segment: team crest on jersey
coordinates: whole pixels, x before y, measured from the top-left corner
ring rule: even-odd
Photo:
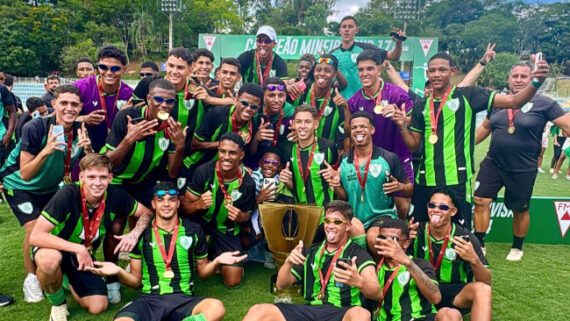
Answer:
[[[398,278],[398,282],[401,286],[405,286],[409,282],[410,278],[410,273],[407,271],[403,271],[405,272],[400,273],[397,278]]]
[[[359,54],[360,53],[352,53],[351,55],[351,59],[355,64],[356,62],[356,60]]]
[[[158,143],[159,147],[162,151],[166,151],[168,149],[170,142],[171,141],[167,138],[159,138]]]
[[[323,163],[325,155],[323,154],[325,153],[315,153],[314,155],[314,159],[317,164],[320,165]]]
[[[184,177],[179,177],[177,180],[177,185],[178,189],[182,189],[185,186],[186,182],[186,178]]]
[[[276,75],[276,71],[274,70],[270,70],[269,77],[275,77]]]
[[[285,125],[282,124],[279,129],[279,134],[282,135],[284,134],[285,129]]]
[[[329,116],[333,110],[332,107],[328,106],[326,106],[323,113],[325,117]]]
[[[234,189],[230,194],[231,198],[233,202],[237,201],[242,195],[242,194],[238,189]]]
[[[126,105],[127,101],[128,100],[118,100],[117,103],[117,109],[120,110]]]
[[[380,174],[382,170],[382,164],[370,164],[370,169],[369,167],[370,173],[374,178],[377,178]]]
[[[189,100],[184,100],[184,106],[187,110],[191,110],[194,107],[195,103],[195,99],[187,99]]]
[[[526,113],[532,109],[533,105],[533,103],[531,102],[527,102],[521,109],[522,112],[525,113]]]
[[[445,256],[448,260],[453,261],[456,259],[456,253],[454,249],[452,248],[447,248],[445,251]]]
[[[345,131],[344,132],[344,127],[341,125],[339,125],[338,128],[339,132],[344,135]]]
[[[22,203],[17,205],[17,206],[19,210],[25,214],[32,214],[33,210],[33,205],[30,203],[32,202],[26,202]]]
[[[447,102],[446,105],[451,111],[456,112],[458,110],[460,103],[458,98],[454,98]]]
[[[91,241],[92,243],[98,239],[99,239],[100,235],[100,232],[98,228],[97,231],[97,232],[95,236]],[[81,233],[79,236],[79,237],[81,240],[85,240],[85,230],[83,227]]]
[[[182,236],[184,237],[180,237],[180,243],[184,249],[188,250],[191,246],[193,242],[193,238],[188,236]]]

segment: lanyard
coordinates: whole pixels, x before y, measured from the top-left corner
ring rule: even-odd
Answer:
[[[265,69],[262,76],[261,71],[261,64],[259,58],[259,57],[257,50],[255,54],[256,72],[256,76],[258,79],[260,87],[264,85],[262,84],[268,79],[272,64],[273,60],[273,56],[272,52],[270,52],[270,56],[268,64],[265,65]]]
[[[81,185],[80,190],[82,205],[82,218],[84,230],[84,235],[85,245],[88,250],[89,254],[91,254],[93,249],[91,242],[95,237],[99,228],[104,211],[106,206],[105,201],[105,197],[103,197],[96,211],[91,220],[89,218],[89,212],[87,208],[87,202],[83,186]]]
[[[451,229],[452,231],[452,226],[450,226],[443,243],[438,256],[437,261],[434,265],[434,263],[433,258],[434,260],[434,255],[431,241],[431,237],[429,231],[429,225],[426,225],[426,238],[428,243],[430,259],[431,264],[433,265],[436,272],[437,273],[438,272],[442,262],[444,254],[450,239]]]
[[[338,249],[329,265],[325,276],[323,277],[322,269],[318,269],[320,279],[321,287],[318,297],[319,301],[323,299],[326,286],[328,283],[332,273],[333,267],[335,266],[338,259],[343,251],[346,242],[344,242]],[[320,262],[323,256],[325,249],[326,245],[326,241],[324,241],[321,249],[319,257],[317,262]]]
[[[381,105],[382,95],[382,90],[385,82],[381,81],[381,84],[377,93],[373,95],[368,92],[363,88],[362,89],[365,95],[365,98],[369,98],[371,100],[375,100],[375,105]]]
[[[171,265],[174,252],[178,235],[179,227],[179,220],[176,224],[174,228],[172,237],[170,243],[168,253],[167,253],[163,242],[157,227],[156,219],[153,224],[153,230],[161,255],[166,267],[166,271],[171,271]]]
[[[231,202],[231,197],[228,193],[223,181],[220,170],[220,161],[216,162],[216,174],[218,182],[218,183],[223,194],[225,200],[230,200]],[[238,169],[238,190],[240,186],[241,186],[243,178],[241,169]]]
[[[431,95],[429,102],[430,112],[430,120],[431,130],[432,136],[437,134],[437,129],[439,117],[444,107],[450,93],[453,87],[452,85],[449,85],[446,91],[441,100],[438,111],[437,110],[437,115],[433,115],[435,114],[434,107],[434,95]]]
[[[64,166],[65,170],[64,173],[64,177],[70,177],[66,180],[70,180],[69,181],[65,183],[67,184],[71,183],[70,175],[71,175],[70,171],[71,155],[73,140],[73,126],[68,134],[66,134],[67,138],[67,147],[66,154],[64,160]]]
[[[392,284],[396,276],[399,272],[401,265],[398,265],[392,273],[384,285],[382,298],[379,301],[379,309],[380,309],[385,296]],[[378,264],[377,267],[377,276],[384,262],[384,258],[382,258]]]
[[[274,136],[273,140],[271,144],[272,147],[276,147],[279,134],[282,123],[283,122],[284,114],[283,109],[280,113],[278,121],[275,129]]]
[[[322,102],[321,107],[317,109],[317,120],[317,124],[320,124],[321,119],[324,113],[324,110],[327,106],[331,95],[332,89],[332,87],[327,93]],[[314,83],[312,86],[311,84],[310,95],[310,99],[311,105],[315,108],[317,108],[317,105],[315,96],[313,88],[314,88]]]
[[[514,119],[514,118],[517,114],[519,110],[517,109],[515,110],[511,109],[507,109],[508,115],[508,119],[509,125],[507,130],[509,134],[513,134],[515,132]]]
[[[108,120],[107,113],[107,108],[105,99],[102,87],[102,82],[100,78],[98,78],[98,90],[101,106],[105,113],[105,118],[106,124],[108,129],[110,129],[111,124]],[[112,113],[117,107],[117,102],[119,98],[120,88],[121,90],[121,84],[119,84],[119,87],[116,94],[114,103],[113,108],[111,111]]]
[[[315,140],[312,145],[311,150],[309,154],[309,157],[306,168],[304,170],[303,168],[300,150],[301,149],[298,143],[296,145],[296,153],[298,165],[301,176],[303,180],[303,184],[306,185],[306,182],[310,174],[310,170],[312,163],[316,146],[317,145],[316,140]]]
[[[367,179],[369,168],[371,162],[371,158],[373,153],[373,147],[368,157],[366,165],[364,171],[364,178],[362,178],[359,161],[356,152],[356,150],[354,150],[353,155],[354,160],[353,161],[354,166],[361,189],[361,202],[364,202],[364,192],[365,186]]]

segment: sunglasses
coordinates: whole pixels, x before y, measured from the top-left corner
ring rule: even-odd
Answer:
[[[348,221],[346,221],[339,219],[330,219],[325,217],[324,219],[324,223],[329,224],[333,224],[339,226],[344,224],[348,224]]]
[[[158,190],[156,193],[157,196],[161,197],[166,195],[167,194],[171,196],[176,196],[178,194],[176,190],[172,189],[170,190]]]
[[[153,76],[155,74],[151,73],[139,73],[139,75],[141,78]]]
[[[390,236],[378,235],[378,238],[382,240],[392,239],[393,240],[397,242],[398,242],[403,239],[399,238],[401,237],[395,236]]]
[[[108,66],[104,64],[98,64],[97,66],[101,71],[105,71],[110,70],[112,72],[117,72],[121,70],[122,68],[122,66],[115,65],[111,66]]]
[[[277,90],[280,91],[284,91],[285,87],[284,85],[267,85],[266,87],[269,91],[273,91]]]
[[[334,60],[331,58],[318,58],[317,61],[317,63],[325,63],[330,65],[334,65]]]
[[[261,107],[260,106],[248,103],[247,101],[243,100],[240,101],[240,102],[243,106],[244,107],[248,107],[253,110],[256,110]]]
[[[281,163],[279,161],[265,158],[263,160],[264,165],[265,164],[272,164],[273,166],[277,166]]]
[[[453,207],[451,207],[447,205],[443,204],[439,204],[439,205],[432,202],[430,202],[426,205],[428,205],[428,208],[433,209],[438,208],[443,211],[446,211]]]
[[[168,105],[173,105],[176,101],[176,99],[174,98],[168,98],[168,99],[158,96],[153,96],[152,98],[156,103],[161,104],[164,102]]]
[[[272,43],[274,41],[268,38],[257,38],[257,43],[261,43],[260,44],[264,43],[268,45]]]

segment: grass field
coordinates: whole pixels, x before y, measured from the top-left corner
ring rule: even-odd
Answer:
[[[504,258],[511,244],[497,243],[487,243],[488,258],[493,274],[493,319],[501,321],[513,320],[570,320],[570,305],[568,293],[570,286],[570,247],[561,245],[545,245],[525,244],[525,258],[520,263],[507,263]],[[16,303],[10,306],[0,308],[0,320],[27,321],[48,320],[51,307],[47,301],[35,304],[28,304],[23,301],[22,283],[25,276],[21,256],[21,245],[23,233],[16,220],[5,205],[0,205],[0,291],[15,297]],[[246,278],[241,288],[234,290],[228,290],[221,284],[221,278],[217,275],[205,281],[197,281],[196,291],[198,295],[218,298],[223,301],[227,311],[225,320],[241,320],[251,305],[262,302],[273,302],[273,297],[269,292],[269,277],[277,271],[266,270],[261,264],[250,263],[246,264]],[[570,196],[570,181],[565,180],[563,176],[557,180],[552,180],[548,174],[539,174],[534,192],[535,196]],[[135,291],[123,288],[123,303],[113,306],[104,314],[97,316],[90,316],[68,296],[68,301],[70,314],[69,320],[110,320],[122,305],[137,295]],[[477,165],[483,157],[488,145],[488,141],[478,146],[476,154]],[[548,170],[548,164],[552,155],[552,147],[546,153],[543,169]]]

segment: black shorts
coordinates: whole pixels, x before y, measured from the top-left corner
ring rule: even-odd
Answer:
[[[528,211],[533,189],[537,174],[537,170],[530,172],[510,172],[498,168],[492,160],[485,158],[481,163],[474,189],[474,195],[478,197],[496,199],[499,191],[504,185],[505,189],[505,195],[504,202],[507,208],[511,209],[515,213],[520,213]]]
[[[159,295],[153,294],[143,294],[127,304],[115,315],[114,319],[125,317],[131,318],[136,321],[154,321],[158,320],[173,321],[179,321],[192,314],[194,307],[200,303],[205,298],[201,297],[195,297],[179,293]]]
[[[445,284],[445,283],[439,285],[440,290],[442,298],[439,304],[435,305],[437,310],[444,307],[453,308],[459,310],[463,315],[470,313],[470,309],[464,308],[460,308],[453,305],[453,302],[455,298],[463,289],[468,283],[461,283]]]
[[[45,206],[53,196],[56,193],[40,194],[36,194],[21,190],[6,190],[5,193],[6,199],[10,207],[12,212],[18,220],[21,226],[30,221],[37,219]]]
[[[345,307],[341,308],[330,305],[321,305],[317,306],[293,304],[281,303],[274,304],[280,311],[282,313],[286,320],[302,321],[306,320],[311,321],[315,320],[341,321],[346,313],[351,307]]]
[[[104,278],[87,271],[81,271],[77,270],[78,262],[75,254],[68,252],[60,251],[62,258],[60,266],[63,273],[67,275],[70,284],[76,294],[81,298],[94,295],[102,295],[107,296],[107,285]],[[32,254],[32,260],[35,264],[35,253],[40,249],[36,247],[31,248]],[[92,256],[92,260],[95,261],[95,257]]]
[[[460,204],[455,204],[458,210],[457,214],[452,217],[452,222],[460,225],[470,230],[471,228],[472,211],[471,196],[471,188],[470,181],[463,184],[444,186],[447,190],[454,194],[455,199]],[[427,204],[429,201],[430,195],[437,189],[442,187],[418,185],[417,183],[414,187],[414,193],[412,197],[413,211],[411,216],[415,218],[415,222],[423,222],[430,221],[427,212]]]
[[[224,233],[223,233],[216,227],[198,217],[197,221],[202,227],[207,235],[211,235],[214,251],[213,255],[216,257],[225,252],[229,252],[238,251],[243,252],[243,248],[240,235],[234,235],[234,230]],[[243,261],[231,266],[243,266]]]

